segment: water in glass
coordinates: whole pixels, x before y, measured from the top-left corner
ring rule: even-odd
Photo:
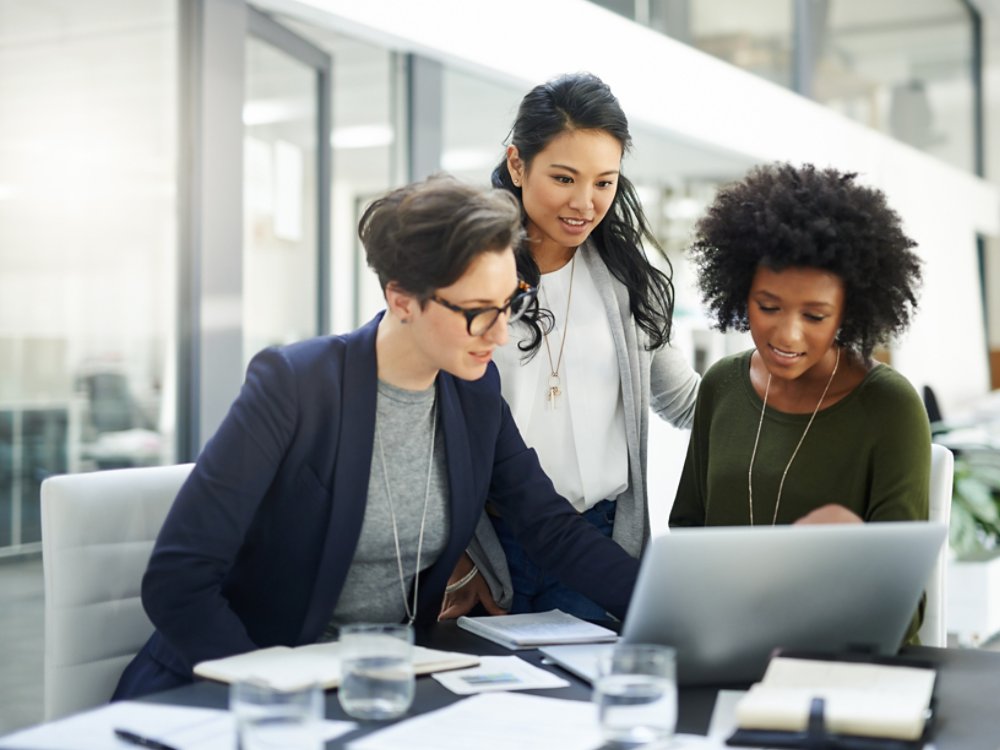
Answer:
[[[409,656],[361,656],[344,659],[343,664],[343,677],[339,692],[339,699],[344,710],[352,717],[375,720],[393,718],[404,713],[412,703],[414,691],[414,679]]]
[[[654,747],[659,744],[669,742],[672,737],[676,723],[677,706],[676,687],[673,679],[654,675],[636,674],[612,674],[600,677],[595,690],[595,699],[598,705],[599,719],[605,740],[619,747]]]
[[[338,690],[338,699],[345,712],[352,717],[364,720],[381,720],[395,718],[405,713],[412,703],[415,687],[412,659],[413,631],[408,626],[393,624],[350,624],[342,627],[340,632],[341,652],[341,683]]]

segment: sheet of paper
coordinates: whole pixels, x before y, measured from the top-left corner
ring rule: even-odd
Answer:
[[[351,743],[350,750],[467,750],[471,748],[486,750],[515,747],[519,750],[594,750],[602,744],[595,706],[591,703],[527,695],[520,693],[486,693],[465,699],[445,708],[404,721]]]
[[[114,728],[123,728],[186,750],[232,750],[235,746],[235,723],[229,711],[134,702],[119,702],[10,734],[0,739],[0,748],[15,748],[19,750],[124,750],[135,747],[114,736]],[[323,721],[319,733],[325,742],[357,728],[355,723],[340,721]]]
[[[486,692],[567,687],[569,683],[551,672],[539,668],[516,656],[482,656],[478,667],[433,674],[434,679],[456,694],[467,695]]]
[[[350,743],[350,750],[486,750],[553,750],[598,750],[603,744],[594,703],[512,693],[487,693],[466,698],[445,708],[404,721]],[[694,735],[677,735],[671,745],[671,750],[720,750],[726,747],[718,740]]]
[[[734,733],[737,726],[735,711],[738,703],[748,691],[742,690],[719,690],[716,699],[708,730],[708,735],[723,741]]]

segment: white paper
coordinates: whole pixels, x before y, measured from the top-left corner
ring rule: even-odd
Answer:
[[[350,743],[350,750],[508,750],[515,748],[519,750],[598,750],[603,744],[595,705],[591,702],[568,700],[513,693],[488,693],[467,698],[445,708],[404,721]],[[726,747],[717,740],[699,735],[676,735],[669,750],[720,750]]]
[[[235,746],[235,723],[231,712],[222,710],[124,701],[115,703],[13,733],[0,739],[0,748],[14,748],[21,750],[136,750],[136,746],[125,742],[114,735],[114,728],[122,728],[185,750],[232,750]],[[341,721],[322,721],[319,732],[324,741],[338,737],[356,728],[357,724]]]
[[[466,750],[510,749],[525,750],[596,750],[602,743],[595,705],[589,702],[567,700],[513,693],[487,693],[470,697],[445,708],[418,716],[362,738],[350,744],[351,750]]]
[[[544,689],[566,687],[570,683],[551,672],[539,668],[516,656],[482,656],[478,667],[434,674],[434,679],[456,694],[465,695],[487,692],[533,689]]]
[[[735,732],[737,725],[735,712],[736,706],[745,694],[747,690],[718,690],[708,730],[708,735],[723,741]]]

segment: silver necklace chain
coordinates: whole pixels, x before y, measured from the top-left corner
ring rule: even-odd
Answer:
[[[389,481],[385,456],[381,435],[376,424],[376,435],[382,467],[383,479],[391,517],[400,585],[405,613],[408,619],[408,624],[413,625],[417,612],[420,566],[426,519],[429,502],[429,495],[434,455],[434,445],[436,429],[436,399],[431,410],[431,426],[429,454],[424,503],[419,530],[417,547],[412,606],[407,602],[405,580],[398,528]]]
[[[566,306],[566,311],[558,355],[554,367],[547,333],[543,333],[543,339],[545,343],[548,358],[550,373],[548,380],[547,399],[549,406],[554,409],[557,404],[557,399],[561,394],[561,381],[559,373],[563,356],[567,335],[574,276],[576,255],[575,253],[570,263],[571,267]],[[548,303],[546,293],[546,305]]]
[[[834,367],[830,377],[791,456],[781,476],[772,521],[772,526],[776,524],[777,517],[786,476],[831,386],[839,366],[840,356],[840,351],[838,347]],[[762,407],[748,471],[748,494],[750,525],[754,526],[753,503],[752,475],[768,397],[772,377],[769,371],[764,394]]]

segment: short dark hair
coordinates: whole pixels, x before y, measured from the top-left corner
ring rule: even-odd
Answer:
[[[747,306],[752,281],[759,265],[778,270],[793,267],[810,267],[832,272],[843,281],[845,292],[844,316],[836,342],[868,359],[875,347],[907,328],[916,307],[921,275],[920,260],[912,250],[917,244],[903,232],[899,215],[889,207],[882,191],[856,183],[857,174],[807,164],[797,167],[784,162],[754,167],[742,180],[722,188],[696,227],[691,256],[699,271],[698,284],[704,301],[719,330],[749,330]]]
[[[616,193],[607,214],[591,235],[595,248],[612,275],[628,288],[631,313],[637,324],[648,336],[650,350],[668,343],[670,337],[674,299],[670,263],[651,232],[635,188],[624,175],[620,173]],[[628,122],[622,107],[606,83],[591,73],[573,73],[563,75],[535,87],[522,98],[509,138],[510,143],[517,148],[519,157],[529,169],[536,155],[545,149],[551,141],[565,132],[585,130],[606,132],[618,141],[624,155],[632,145]],[[538,266],[525,246],[517,254],[518,275],[530,284],[537,285],[541,276]],[[504,157],[492,172],[492,185],[509,191],[521,201],[521,188],[514,185]],[[532,339],[522,349],[536,351],[542,340],[541,324],[547,322],[534,315],[527,315],[524,319],[532,328]],[[660,253],[667,268],[667,273],[663,273],[649,262],[642,247],[642,240]]]
[[[368,264],[378,276],[383,291],[393,281],[424,304],[436,290],[450,285],[459,279],[474,259],[484,252],[502,250],[519,244],[523,234],[518,203],[506,191],[473,187],[447,175],[435,175],[425,180],[396,189],[368,205],[360,221],[358,232],[365,249]]]

